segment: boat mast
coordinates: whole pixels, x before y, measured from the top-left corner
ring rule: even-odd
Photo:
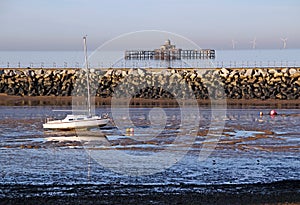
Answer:
[[[83,37],[84,44],[84,48],[85,62],[86,75],[87,89],[87,93],[88,97],[87,95],[88,112],[88,116],[91,116],[91,104],[90,93],[89,78],[89,73],[88,60],[87,51],[86,36]]]

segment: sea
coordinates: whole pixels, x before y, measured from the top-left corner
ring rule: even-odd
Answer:
[[[103,187],[103,189],[97,189],[99,193],[110,194],[134,193],[141,189],[146,192],[174,192],[195,191],[199,186],[222,185],[236,185],[266,183],[300,180],[300,111],[299,105],[262,104],[213,107],[209,105],[201,105],[197,107],[160,107],[154,106],[124,107],[96,106],[95,113],[99,115],[107,113],[113,120],[105,127],[88,130],[62,131],[49,131],[43,129],[42,125],[48,117],[60,119],[70,113],[73,105],[49,105],[45,104],[26,106],[0,106],[0,186],[6,188],[0,191],[0,197],[11,197],[20,196],[25,197],[47,195],[56,196],[73,195],[76,185],[85,185]],[[300,50],[222,50],[218,51],[214,64],[225,66],[249,65],[249,67],[257,65],[299,67],[300,57]],[[6,52],[0,51],[0,63],[2,68],[13,67],[54,67],[81,66],[84,62],[82,52],[72,51],[12,51]],[[36,191],[21,192],[13,187],[34,185],[48,187],[42,192]],[[271,117],[268,113],[275,108],[278,114]],[[66,185],[65,190],[58,189],[53,185]],[[122,185],[126,188],[122,189],[116,188]],[[105,66],[105,61],[99,63]],[[125,113],[121,118],[119,113]],[[111,52],[108,56],[114,56]],[[265,113],[261,117],[260,112]]]
[[[215,59],[191,61],[191,60],[180,62],[172,66],[175,67],[209,67],[207,68],[216,67],[230,67],[232,68],[237,67],[241,68],[246,67],[295,67],[300,65],[300,49],[254,49],[248,50],[216,50],[216,55]],[[0,51],[0,68],[8,68],[6,67],[14,68],[25,68],[29,67],[34,68],[51,68],[55,67],[60,68],[68,67],[75,68],[81,68],[84,64],[84,55],[83,51]],[[89,58],[90,68],[130,67],[160,67],[162,62],[157,61],[152,63],[146,62],[142,62],[139,64],[131,64],[121,59],[124,57],[124,51],[108,51],[97,50],[88,52]]]

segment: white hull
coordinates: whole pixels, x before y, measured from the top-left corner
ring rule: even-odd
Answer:
[[[105,126],[109,121],[109,119],[103,119],[97,116],[88,117],[83,115],[67,115],[67,116],[65,119],[61,120],[55,120],[49,121],[43,124],[43,128],[46,129],[53,129],[64,130],[79,129],[88,128]]]

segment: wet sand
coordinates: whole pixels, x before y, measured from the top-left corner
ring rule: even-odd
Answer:
[[[296,165],[294,169],[291,164],[287,164],[295,173],[293,180],[275,180],[269,183],[251,183],[213,184],[201,185],[187,182],[183,179],[170,184],[164,183],[154,185],[138,184],[120,184],[115,176],[111,176],[109,183],[103,184],[85,183],[77,183],[73,178],[70,184],[58,180],[54,183],[47,184],[29,183],[18,183],[0,184],[0,204],[290,204],[300,204],[300,183]],[[276,128],[287,120],[296,128],[298,124],[298,116],[290,118],[280,115],[274,121],[269,115],[262,118],[256,117],[263,122],[251,121],[252,114],[240,113],[242,109],[236,113],[232,109],[228,115],[232,119],[227,121],[227,125],[223,132],[224,136],[218,144],[215,154],[222,155],[222,158],[211,158],[216,159],[216,166],[208,164],[212,171],[221,169],[214,174],[218,175],[228,168],[222,167],[227,163],[220,160],[226,160],[227,151],[234,159],[235,155],[246,157],[250,167],[254,169],[261,169],[263,173],[268,174],[263,168],[265,164],[269,167],[274,167],[273,172],[283,174],[288,167],[284,164],[276,165],[276,158],[289,155],[293,156],[294,162],[298,159],[300,148],[298,141],[288,141],[294,137],[298,138],[300,134],[297,128],[285,133],[275,132],[272,126],[276,121]],[[35,108],[27,108],[23,110],[18,106],[19,111],[24,112],[24,118],[5,118],[1,119],[1,125],[14,131],[16,125],[25,130],[18,136],[14,136],[19,142],[13,145],[11,140],[6,144],[4,140],[0,146],[5,158],[13,157],[12,154],[23,156],[24,153],[31,153],[36,157],[50,150],[56,153],[52,158],[60,156],[60,153],[70,153],[73,149],[82,150],[82,144],[75,140],[58,142],[54,137],[61,137],[62,133],[52,132],[47,133],[41,130],[41,117],[33,118],[32,114],[39,111]],[[125,150],[141,149],[126,145],[133,145],[137,142],[120,139],[110,141],[111,145],[116,145]],[[207,128],[198,132],[199,142],[207,133]],[[264,101],[254,106],[260,106],[285,105],[283,104],[268,104]],[[24,172],[21,161],[19,167],[26,180],[31,176]],[[184,169],[177,171],[173,176],[189,174]],[[149,141],[144,143],[151,143],[159,146],[160,139]],[[70,137],[77,134],[72,132],[65,132],[63,136]],[[55,139],[51,141],[40,141],[35,139],[44,138],[53,138]],[[237,134],[240,130],[244,133],[251,132],[250,136]],[[38,162],[45,162],[42,158],[34,165],[38,167],[42,165]],[[193,147],[196,151],[202,147],[198,144]],[[97,180],[108,176],[104,174],[95,179]],[[172,138],[168,139],[163,143],[172,143]],[[34,135],[30,132],[27,137],[25,132],[34,130]],[[246,119],[248,123],[242,126],[241,122]],[[256,156],[260,156],[260,163],[258,165]],[[285,159],[281,157],[279,163],[284,163]],[[4,177],[5,172],[1,172],[0,176]],[[168,175],[164,176],[160,179],[163,181]],[[93,173],[98,173],[96,166]],[[283,140],[287,134],[290,138]],[[298,101],[291,104],[297,106]],[[52,155],[48,155],[49,163]],[[284,124],[283,129],[289,128]],[[198,180],[205,176],[200,175]],[[238,102],[235,106],[241,106]],[[231,168],[236,165],[230,164]],[[289,116],[296,114],[285,114]],[[171,179],[173,175],[170,170]],[[187,179],[193,181],[192,177]],[[71,99],[61,99],[66,101]],[[81,152],[77,155],[81,157]],[[49,169],[45,173],[49,174]],[[74,174],[74,178],[79,175]],[[260,177],[255,174],[255,178]],[[236,174],[237,178],[241,176]],[[14,171],[18,174],[14,167]]]
[[[25,97],[17,96],[12,96],[4,94],[0,94],[0,105],[5,106],[43,106],[47,105],[64,106],[68,106],[72,105],[73,96],[23,96]],[[249,99],[223,99],[225,100],[214,101],[214,103],[218,104],[223,104],[226,102],[227,106],[233,108],[240,108],[252,106],[261,106],[275,108],[300,108],[300,99],[290,100],[281,100],[269,99],[265,100]],[[193,103],[186,100],[181,102],[174,99],[139,99],[135,98],[130,100],[130,106],[135,107],[150,107],[154,106],[167,107],[178,107],[178,103]],[[95,105],[104,107],[111,105],[111,98],[104,98],[96,97],[94,100]],[[198,105],[210,105],[211,101],[209,98],[205,100],[197,100]]]
[[[1,198],[0,204],[79,204],[269,204],[278,204],[293,205],[300,204],[300,180],[293,181],[283,181],[264,184],[223,185],[207,185],[203,186],[191,185],[178,185],[171,187],[169,185],[152,187],[149,185],[143,185],[137,186],[112,184],[104,186],[94,185],[47,185],[43,186],[39,185],[29,185],[25,186],[21,185],[4,186],[0,186],[0,190],[4,190],[8,193],[6,197]],[[183,190],[187,189],[191,191],[167,191],[172,189]]]

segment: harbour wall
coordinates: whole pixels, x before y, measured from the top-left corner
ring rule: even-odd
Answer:
[[[277,99],[281,100],[300,99],[300,68],[295,67],[287,68],[233,68],[195,69],[188,68],[172,69],[156,69],[152,68],[146,69],[109,69],[95,70],[91,69],[90,74],[90,84],[92,95],[104,98],[115,96],[117,97],[151,99],[188,99],[192,98],[201,99],[219,98],[236,99]],[[85,95],[87,90],[86,73],[81,69],[48,69],[33,69],[8,68],[0,70],[0,93],[15,96],[64,96]]]

